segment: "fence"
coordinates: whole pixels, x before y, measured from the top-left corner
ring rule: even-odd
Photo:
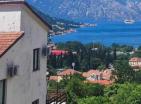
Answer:
[[[65,91],[61,92],[63,91],[48,91],[47,99],[46,104],[63,104],[61,103],[67,104],[67,95]]]

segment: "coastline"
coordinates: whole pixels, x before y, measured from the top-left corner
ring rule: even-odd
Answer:
[[[79,41],[85,44],[85,43],[89,43],[93,42],[97,43],[101,43],[108,46],[114,43],[120,44],[131,45],[136,47],[140,45],[141,43],[140,38],[141,40],[141,23],[137,23],[132,25],[128,25],[123,23],[119,23],[117,24],[105,24],[103,25],[99,24],[95,27],[81,27],[76,29],[75,32],[65,33],[64,32],[63,36],[61,35],[56,35],[52,36],[52,39],[53,41],[58,43],[58,42],[75,41]]]

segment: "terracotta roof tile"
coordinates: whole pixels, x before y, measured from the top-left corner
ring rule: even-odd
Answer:
[[[135,57],[133,58],[132,58],[128,61],[131,62],[141,62],[141,58]]]
[[[77,74],[81,74],[81,72],[71,69],[67,69],[57,74],[60,76],[72,75]]]
[[[10,47],[14,45],[14,43],[15,43],[22,37],[24,32],[0,32],[0,57],[6,52],[7,52]]]
[[[87,72],[85,72],[81,75],[86,78],[87,78],[94,74],[96,75],[100,75],[102,73],[98,70],[90,70]]]

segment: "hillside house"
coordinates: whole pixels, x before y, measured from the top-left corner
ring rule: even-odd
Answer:
[[[112,75],[112,71],[110,69],[106,69],[102,71],[96,70],[89,70],[88,72],[84,72],[82,75],[85,79],[86,77],[86,81],[90,83],[98,83],[104,85],[108,85],[113,83],[113,80],[111,80]]]
[[[141,58],[135,57],[131,58],[129,61],[129,65],[135,70],[137,70],[141,68]]]
[[[0,0],[0,104],[46,104],[46,91],[47,93],[46,86],[46,55],[45,46],[47,43],[47,35],[51,27],[48,23],[43,20],[39,15],[32,10],[28,3],[27,3],[23,0]]]
[[[133,67],[137,66],[140,67],[141,67],[141,58],[135,57],[134,57],[129,60],[129,64]]]
[[[98,70],[92,70],[94,69],[87,71],[88,72],[83,72],[82,75],[84,78],[88,78],[94,75],[101,75],[101,72]]]

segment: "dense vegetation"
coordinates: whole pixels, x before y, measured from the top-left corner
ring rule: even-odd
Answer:
[[[48,63],[49,67],[56,69],[59,68],[70,68],[72,67],[72,63],[75,62],[76,64],[75,69],[78,70],[86,71],[90,69],[94,69],[98,68],[101,69],[109,67],[109,65],[114,63],[116,59],[117,60],[127,60],[134,55],[135,56],[141,56],[140,53],[130,54],[134,49],[132,46],[122,45],[114,44],[110,47],[108,47],[98,43],[92,44],[94,43],[84,44],[83,44],[79,42],[73,41],[75,42],[58,43],[56,48],[64,50],[69,51],[67,55],[62,55],[55,57],[57,56],[50,55],[48,59],[49,59]],[[78,54],[73,54],[73,53],[77,53]]]
[[[131,84],[127,83],[125,84],[116,84],[105,88],[104,91],[104,93],[105,91],[104,96],[96,96],[83,98],[78,100],[78,104],[141,104],[141,85],[137,84]]]
[[[114,84],[109,86],[104,86],[97,84],[92,84],[84,83],[83,77],[82,79],[79,75],[75,75],[73,76],[72,76],[68,79],[67,77],[59,83],[58,84],[59,88],[64,89],[66,90],[68,98],[68,104],[141,104],[141,85],[140,83],[128,82],[124,82],[123,84],[117,83]],[[57,82],[50,82],[53,84],[49,86],[52,87],[56,87],[53,85]],[[141,77],[141,74],[140,75]]]
[[[114,70],[112,74],[116,76],[116,80],[114,84],[109,86],[104,86],[97,84],[93,84],[83,83],[85,82],[83,78],[79,75],[75,75],[70,77],[65,77],[62,81],[58,83],[60,89],[65,89],[67,93],[68,99],[68,104],[141,104],[141,71],[134,71],[129,65],[128,61],[131,57],[138,56],[136,57],[141,57],[141,47],[135,50],[136,49],[131,46],[114,44],[110,47],[105,46],[98,43],[96,44],[91,43],[89,44],[82,44],[79,42],[69,42],[65,43],[61,43],[57,44],[58,48],[58,49],[67,50],[69,53],[66,55],[55,56],[51,55],[49,57],[49,67],[54,69],[61,68],[71,68],[72,62],[76,62],[76,66],[75,69],[81,71],[87,71],[90,69],[97,69],[102,70],[109,67],[111,63],[115,70]],[[52,81],[49,88],[53,88],[55,83],[57,83]],[[73,54],[73,53],[77,53],[78,54]],[[131,52],[134,51],[134,53]]]

